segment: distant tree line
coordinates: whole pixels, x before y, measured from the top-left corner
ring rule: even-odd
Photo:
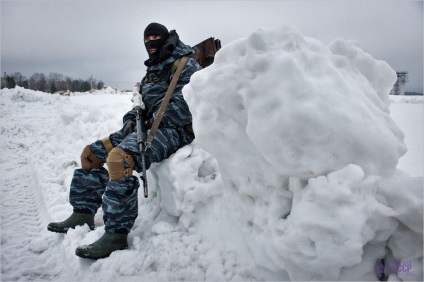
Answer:
[[[58,73],[51,73],[47,76],[42,73],[34,73],[29,79],[24,76],[19,72],[16,72],[12,74],[8,74],[4,73],[4,75],[1,80],[1,88],[13,88],[16,86],[18,86],[33,90],[37,90],[49,93],[55,93],[61,91],[80,92],[84,92],[89,91],[93,89],[101,89],[105,86],[102,80],[98,81],[92,77],[85,80],[79,79],[74,79],[68,76],[64,76]]]
[[[405,92],[405,95],[423,95],[423,93],[415,92]]]

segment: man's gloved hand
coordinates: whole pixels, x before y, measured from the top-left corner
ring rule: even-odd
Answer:
[[[133,90],[133,98],[132,96],[131,100],[133,103],[133,109],[126,113],[123,118],[124,125],[122,129],[122,130],[125,135],[126,136],[131,133],[136,131],[136,123],[135,121],[137,113],[135,107],[140,106],[142,110],[145,110],[145,106],[142,100],[142,96],[140,93],[140,88],[141,86],[139,81],[134,87]]]
[[[136,124],[136,122],[130,119],[128,119],[125,123],[122,129],[123,132],[126,137],[129,133],[135,132]]]
[[[140,93],[140,82],[137,82],[133,89],[133,95],[131,99],[131,100],[133,103],[133,108],[137,106],[140,106],[144,111],[145,107],[145,106],[142,100],[142,95]]]

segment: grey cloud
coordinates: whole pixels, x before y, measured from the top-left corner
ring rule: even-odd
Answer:
[[[411,79],[406,88],[412,91],[422,91],[423,85],[423,29],[422,25],[423,13],[422,1],[230,1],[50,1],[24,2],[1,1],[2,60],[1,65],[2,71],[14,72],[19,71],[28,75],[36,69],[40,72],[48,73],[54,71],[75,77],[86,78],[92,74],[97,78],[128,89],[132,87],[130,82],[140,81],[145,69],[143,62],[147,57],[142,40],[142,33],[146,25],[153,21],[157,21],[178,32],[183,42],[193,45],[210,36],[219,37],[224,45],[239,38],[247,36],[258,28],[288,24],[296,26],[303,35],[316,38],[326,44],[339,37],[360,41],[363,49],[378,59],[385,60],[396,70],[409,70]]]

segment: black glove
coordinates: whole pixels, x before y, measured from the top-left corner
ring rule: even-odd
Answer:
[[[126,113],[123,118],[123,122],[124,124],[129,120],[135,121],[136,119],[136,111],[133,107],[133,109]]]
[[[133,120],[130,119],[126,121],[122,129],[123,132],[126,137],[129,133],[135,132],[136,124]]]

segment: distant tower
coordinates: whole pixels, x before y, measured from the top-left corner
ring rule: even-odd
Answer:
[[[401,72],[397,72],[397,80],[393,87],[393,88],[390,94],[393,95],[405,95],[405,83],[408,82],[408,73],[407,71],[403,71]]]

